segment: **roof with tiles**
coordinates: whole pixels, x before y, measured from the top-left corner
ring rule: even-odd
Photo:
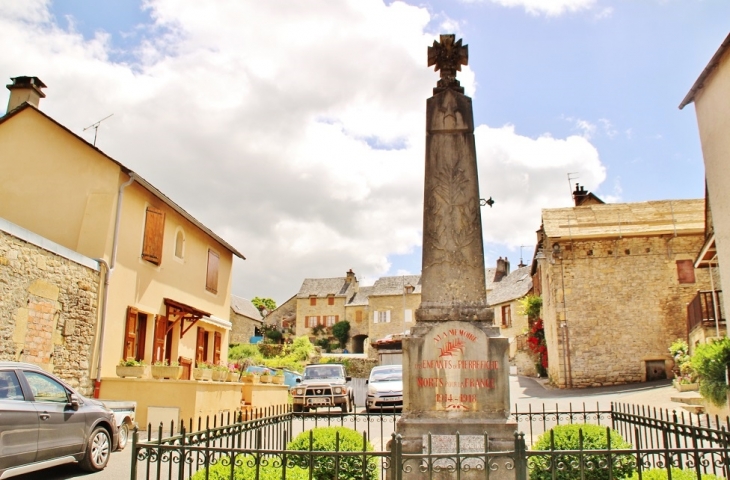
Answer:
[[[383,277],[379,278],[372,287],[373,289],[369,296],[382,295],[404,295],[404,286],[409,285],[414,287],[413,294],[421,294],[421,275],[404,275],[406,276]]]
[[[496,305],[512,301],[521,298],[527,294],[532,287],[532,279],[530,275],[530,266],[526,266],[517,269],[506,276],[500,282],[494,283],[494,288],[487,296],[488,305]]]
[[[234,313],[254,319],[260,321],[262,321],[261,315],[258,309],[252,304],[250,300],[244,298],[231,295],[231,302],[230,306]]]
[[[348,302],[347,306],[368,306],[368,299],[371,294],[373,290],[372,285],[367,287],[360,287],[358,291],[351,298]]]
[[[331,295],[338,297],[351,297],[357,288],[357,283],[356,278],[349,282],[346,277],[338,277],[334,278],[305,278],[296,298],[307,298],[311,296],[324,297]]]
[[[552,238],[582,238],[636,236],[671,234],[691,234],[704,232],[705,210],[704,199],[691,199],[689,200],[672,200],[614,204],[603,204],[555,209],[544,209],[542,213],[545,236]]]

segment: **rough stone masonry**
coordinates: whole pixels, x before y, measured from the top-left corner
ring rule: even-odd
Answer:
[[[493,324],[494,315],[486,300],[485,272],[472,104],[456,78],[456,72],[468,62],[468,49],[453,35],[443,35],[428,50],[428,65],[440,72],[440,78],[431,98],[427,99],[422,276],[422,303],[416,311],[416,323],[408,337],[404,339],[404,412],[396,427],[402,439],[403,463],[391,466],[401,470],[403,479],[422,478],[420,459],[409,458],[408,454],[455,452],[458,444],[461,452],[507,451],[513,448],[516,425],[509,422],[508,341]],[[428,472],[429,478],[440,479],[463,478],[484,478],[484,468],[491,468],[490,479],[515,478],[505,456],[491,465],[475,459],[462,462],[459,467],[446,457],[434,460],[440,471]]]

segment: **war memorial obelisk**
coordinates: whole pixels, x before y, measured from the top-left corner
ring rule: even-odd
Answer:
[[[397,433],[402,436],[402,453],[444,453],[456,451],[456,432],[460,434],[460,451],[484,451],[484,433],[488,434],[490,451],[513,451],[516,424],[509,421],[509,390],[508,341],[493,324],[494,315],[486,300],[485,270],[472,104],[455,75],[468,61],[468,49],[453,35],[443,35],[428,50],[428,66],[434,65],[441,77],[427,102],[421,306],[416,310],[416,323],[403,343],[404,404],[402,417],[397,424]],[[470,468],[460,471],[460,479],[484,478],[484,470],[469,460]],[[514,478],[514,473],[502,460],[490,474],[493,479]],[[424,478],[416,463],[410,462],[410,469],[402,468],[403,479]],[[450,470],[444,460],[441,471],[429,478],[442,479],[457,479],[457,473]]]

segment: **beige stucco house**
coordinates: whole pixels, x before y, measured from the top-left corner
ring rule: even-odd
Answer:
[[[509,272],[509,263],[505,260],[499,259],[507,263],[506,269],[508,274],[493,284],[493,288],[487,295],[488,304],[494,309],[494,323],[500,327],[501,335],[510,338],[509,358],[513,359],[517,352],[517,337],[526,333],[528,326],[528,317],[521,313],[520,301],[532,290],[532,280],[529,266],[520,267],[514,271]]]
[[[705,168],[707,209],[706,222],[706,238],[695,263],[696,267],[710,269],[712,282],[711,288],[715,293],[709,296],[705,302],[695,308],[701,319],[710,321],[706,328],[691,332],[690,347],[710,336],[726,335],[722,312],[727,312],[730,305],[726,297],[718,294],[722,283],[727,284],[730,280],[730,261],[724,260],[730,257],[730,191],[727,187],[730,183],[730,170],[728,166],[730,159],[730,114],[730,35],[728,35],[710,60],[680,104],[680,109],[694,102]],[[716,303],[711,300],[720,297]],[[715,323],[714,330],[711,323]]]
[[[0,119],[0,217],[82,255],[97,260],[102,266],[98,320],[93,333],[94,343],[87,368],[104,395],[102,379],[115,376],[115,365],[122,359],[130,357],[150,363],[157,361],[179,361],[186,366],[186,376],[195,361],[219,362],[226,359],[230,328],[230,286],[233,255],[244,258],[242,254],[144,179],[41,111],[39,105],[45,85],[36,77],[16,77],[8,87],[11,92],[7,114]]]
[[[695,258],[704,240],[705,202],[701,199],[612,204],[591,203],[569,208],[544,209],[542,213],[543,225],[538,232],[538,251],[533,262],[534,288],[543,298],[542,308],[549,363],[548,373],[552,382],[560,387],[582,387],[619,384],[671,377],[672,362],[667,349],[674,340],[687,337],[687,305],[699,290],[709,289],[710,281],[707,270],[694,268]]]

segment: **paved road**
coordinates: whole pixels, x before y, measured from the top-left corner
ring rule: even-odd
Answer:
[[[672,410],[677,410],[678,406],[670,400],[670,396],[676,396],[676,392],[667,381],[611,387],[603,387],[588,389],[565,390],[548,388],[539,380],[526,377],[510,377],[510,387],[513,410],[526,411],[531,407],[533,411],[561,409],[566,410],[572,405],[573,411],[582,409],[585,403],[585,410],[608,409],[611,402],[643,405]],[[19,480],[63,480],[77,478],[92,480],[130,480],[131,447],[123,451],[113,453],[108,466],[104,471],[92,474],[81,472],[73,465],[59,467],[32,474],[15,477]]]

